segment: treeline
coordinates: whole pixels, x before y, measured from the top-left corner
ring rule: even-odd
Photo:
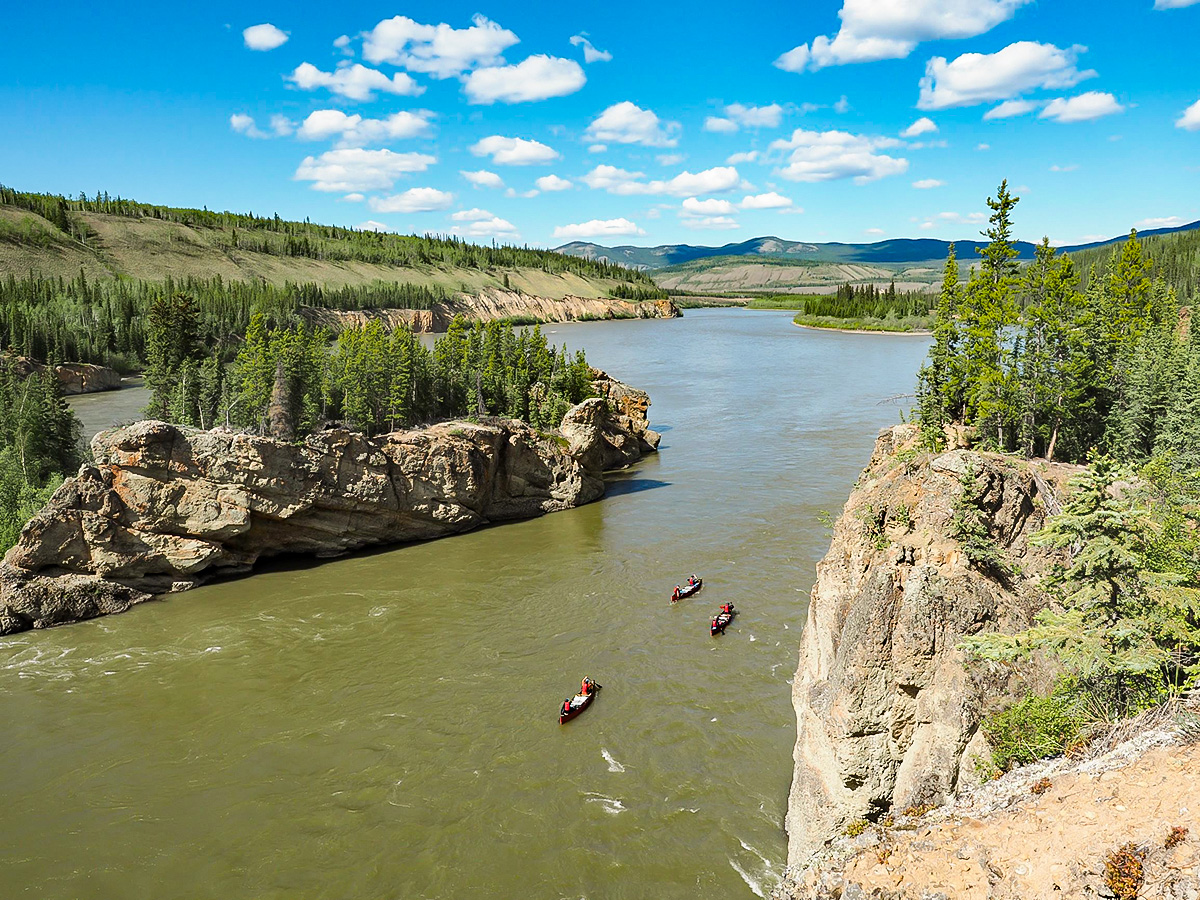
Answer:
[[[278,217],[169,207],[147,204],[99,193],[92,197],[81,194],[73,199],[57,195],[22,192],[0,185],[0,204],[21,208],[42,216],[67,235],[86,244],[91,236],[86,223],[77,213],[86,212],[133,218],[149,218],[225,233],[219,243],[232,250],[334,261],[355,261],[402,267],[435,265],[483,270],[514,268],[531,268],[554,274],[567,273],[610,279],[655,290],[654,282],[642,272],[614,264],[525,247],[505,245],[478,246],[455,236],[407,236],[285,220]]]
[[[805,296],[800,303],[801,310],[805,315],[847,319],[921,318],[930,315],[933,300],[928,293],[909,291],[897,292],[894,281],[885,289],[872,284],[863,285],[841,284],[834,295],[819,295]]]
[[[382,308],[426,309],[448,297],[440,288],[408,283],[379,282],[363,286],[331,288],[313,284],[275,286],[264,282],[225,281],[218,276],[211,279],[184,278],[153,282],[88,279],[82,272],[77,279],[48,278],[32,275],[19,279],[10,274],[0,281],[0,347],[44,361],[75,361],[106,365],[125,372],[142,368],[147,362],[146,320],[152,305],[161,298],[185,293],[192,298],[203,345],[226,362],[233,358],[254,313],[261,312],[271,324],[287,322],[301,306],[348,310]]]
[[[83,458],[79,423],[63,399],[60,382],[52,371],[35,372],[27,376],[19,375],[12,354],[0,355],[0,556],[14,544],[24,523],[43,506],[65,475],[77,469]]]
[[[158,301],[150,311],[147,382],[153,396],[147,414],[177,423],[205,428],[220,424],[290,438],[309,433],[325,422],[338,421],[372,434],[450,418],[497,416],[517,418],[543,429],[557,428],[569,407],[592,395],[592,371],[582,351],[574,355],[550,346],[540,328],[518,331],[509,323],[468,324],[459,316],[429,350],[406,328],[388,333],[378,321],[343,331],[330,354],[327,333],[302,323],[271,327],[262,313],[253,315],[240,352],[228,369],[206,353],[193,303],[186,294]]]
[[[610,295],[615,298],[638,302],[665,299],[669,297],[669,293],[651,282],[650,286],[626,284],[617,285],[609,291]]]
[[[1033,695],[983,722],[1000,769],[1084,743],[1099,723],[1139,712],[1193,686],[1200,675],[1200,328],[1153,257],[1136,235],[1096,262],[1083,285],[1076,263],[1043,241],[1032,263],[1020,270],[1011,238],[1012,212],[1018,201],[1003,182],[989,204],[988,244],[965,286],[959,283],[958,262],[951,247],[936,311],[933,346],[919,377],[917,417],[929,447],[943,448],[948,426],[968,426],[979,447],[1090,464],[1075,480],[1062,510],[1033,541],[1059,549],[1061,560],[1042,583],[1051,600],[1032,628],[1015,635],[981,634],[965,641],[975,658],[1009,661],[1043,653],[1057,662],[1059,676],[1051,693]],[[952,525],[970,564],[1003,580],[1015,574],[991,541],[980,485],[968,466]]]
[[[1190,231],[1139,238],[1144,254],[1151,260],[1150,277],[1175,291],[1181,305],[1190,305],[1200,298],[1200,229]],[[1106,271],[1112,258],[1123,251],[1120,244],[1070,253],[1080,273],[1080,287],[1085,291],[1090,288],[1093,272],[1102,274]]]
[[[980,442],[995,449],[1083,462],[1093,450],[1113,453],[1122,461],[1141,462],[1156,453],[1173,451],[1187,467],[1200,461],[1200,407],[1200,329],[1187,329],[1177,293],[1163,278],[1153,278],[1154,265],[1135,234],[1108,258],[1104,269],[1092,271],[1085,291],[1073,259],[1057,255],[1046,240],[1038,248],[1035,260],[1021,271],[1011,239],[1011,212],[1018,201],[1003,183],[996,199],[987,201],[993,212],[986,233],[992,239],[966,284],[959,285],[958,264],[952,251],[947,262],[934,325],[934,344],[919,380],[919,417],[927,433],[936,438],[945,424],[958,423],[977,428]]]

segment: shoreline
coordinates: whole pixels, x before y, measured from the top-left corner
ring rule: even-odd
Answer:
[[[827,326],[807,325],[798,323],[793,321],[793,326],[805,329],[821,331],[832,331],[851,334],[903,336],[932,336],[932,331],[910,331],[858,329]]]

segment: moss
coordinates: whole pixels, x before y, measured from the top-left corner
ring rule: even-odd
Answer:
[[[849,822],[843,831],[848,837],[857,837],[864,833],[869,824],[865,819],[859,819]]]

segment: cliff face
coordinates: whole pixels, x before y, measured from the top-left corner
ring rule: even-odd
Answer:
[[[926,803],[940,804],[973,778],[973,757],[986,752],[978,726],[986,704],[1011,688],[995,675],[989,683],[968,676],[958,644],[965,635],[988,629],[1015,630],[1026,627],[1045,601],[1036,584],[1051,560],[1028,540],[1044,523],[1045,510],[1056,506],[1055,495],[1073,468],[958,450],[938,455],[918,453],[914,426],[899,426],[881,433],[874,455],[835,526],[830,550],[818,567],[793,690],[798,726],[793,783],[788,807],[789,866],[798,866],[853,819],[876,820],[888,812]],[[986,572],[972,564],[954,535],[954,517],[963,505],[964,481],[973,506],[990,528],[988,539],[1001,565]]]
[[[443,333],[457,314],[469,320],[485,322],[506,319],[535,319],[547,322],[624,318],[669,318],[681,316],[681,311],[669,300],[634,302],[616,299],[569,296],[559,299],[496,289],[482,289],[478,293],[454,295],[449,301],[434,304],[430,310],[388,309],[348,311],[306,307],[301,311],[308,321],[337,333],[347,327],[380,321],[388,328],[407,327],[419,333]]]
[[[215,576],[247,572],[260,558],[290,553],[330,557],[367,546],[428,539],[458,533],[486,524],[541,515],[590,502],[604,494],[603,469],[630,463],[658,444],[645,419],[612,409],[605,399],[594,399],[573,408],[564,420],[562,436],[542,434],[519,422],[501,419],[485,424],[458,422],[371,438],[344,430],[321,431],[298,443],[220,431],[207,432],[148,421],[98,434],[91,445],[96,464],[84,467],[55,493],[47,507],[29,522],[0,567],[0,634],[64,623],[123,610],[158,593],[187,589]],[[601,377],[597,385],[635,397],[641,393]]]
[[[111,390],[121,387],[121,375],[115,370],[107,367],[82,363],[62,363],[50,367],[59,380],[64,394],[73,395]],[[17,374],[22,377],[27,377],[35,372],[42,372],[48,368],[45,364],[27,357],[15,357],[14,364]]]

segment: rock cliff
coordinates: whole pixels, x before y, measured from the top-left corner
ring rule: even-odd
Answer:
[[[439,333],[445,331],[454,317],[459,314],[470,321],[490,321],[508,319],[554,322],[603,319],[648,318],[671,318],[681,316],[681,311],[669,300],[634,302],[616,299],[567,296],[561,299],[533,296],[524,293],[494,289],[484,289],[474,294],[458,293],[447,301],[434,304],[430,310],[400,309],[386,309],[351,311],[306,307],[301,312],[309,322],[327,328],[336,333],[347,327],[379,321],[390,329],[403,326],[419,333]]]
[[[788,806],[789,867],[798,868],[853,819],[879,820],[890,812],[922,804],[940,804],[973,779],[973,756],[987,752],[978,725],[985,709],[1019,687],[996,675],[969,675],[958,645],[965,635],[988,629],[1018,630],[1027,626],[1046,600],[1037,583],[1050,562],[1047,552],[1029,543],[1074,468],[959,450],[936,455],[918,452],[914,426],[898,426],[881,433],[874,454],[834,528],[830,550],[818,567],[792,693],[798,724],[793,783]],[[965,514],[986,525],[987,535],[967,549],[955,522]]]
[[[587,400],[567,413],[561,435],[541,433],[518,421],[453,422],[371,438],[341,429],[319,432],[298,443],[236,433],[187,429],[151,420],[97,434],[92,443],[94,461],[56,491],[46,508],[30,521],[0,567],[0,634],[59,624],[121,611],[158,593],[187,589],[213,577],[247,572],[260,558],[285,554],[333,556],[367,546],[428,539],[463,532],[484,524],[531,517],[591,502],[604,494],[603,470],[634,461],[658,443],[644,416],[648,397],[597,372],[596,387],[603,397],[625,398],[623,408],[604,399]]]
[[[115,370],[107,367],[82,363],[63,363],[50,367],[61,383],[64,395],[73,395],[111,390],[121,387],[121,375]],[[27,357],[16,357],[14,361],[15,370],[20,377],[27,377],[33,373],[45,371],[48,367],[43,363]]]

